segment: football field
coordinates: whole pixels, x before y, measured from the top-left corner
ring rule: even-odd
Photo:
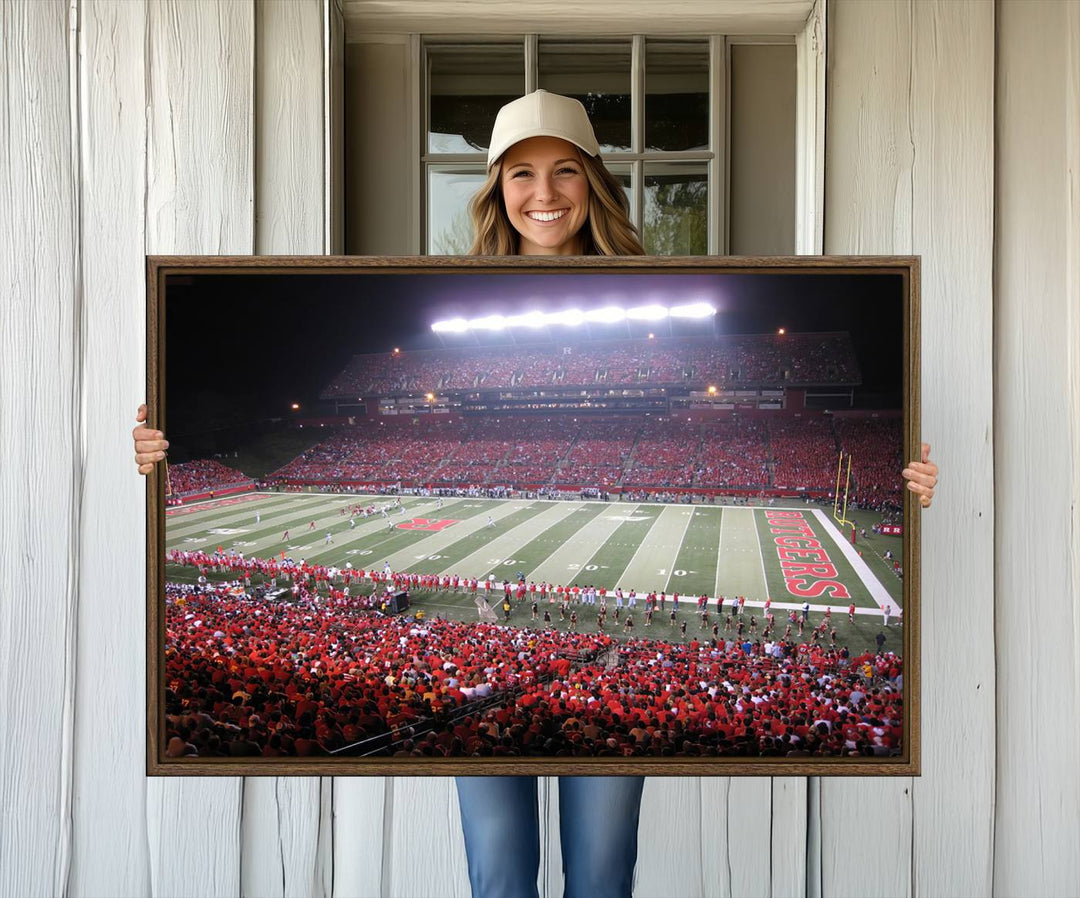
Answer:
[[[393,497],[303,493],[251,493],[166,510],[166,548],[180,550],[236,550],[248,557],[287,557],[327,566],[382,570],[386,563],[395,571],[515,580],[521,572],[527,581],[636,590],[639,596],[654,590],[689,597],[745,596],[747,608],[757,609],[769,596],[779,625],[788,610],[808,602],[815,613],[832,607],[835,620],[845,618],[849,603],[879,626],[881,606],[891,604],[895,620],[901,613],[902,582],[880,556],[887,543],[897,555],[900,541],[878,537],[873,543],[854,546],[843,537],[827,511],[812,505],[769,506],[691,505],[621,502],[454,498],[402,497],[403,509],[392,510]],[[347,508],[357,504],[388,509],[350,523]],[[169,578],[183,579],[182,568],[170,569]]]

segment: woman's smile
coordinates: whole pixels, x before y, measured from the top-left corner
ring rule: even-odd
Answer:
[[[539,136],[521,141],[510,148],[502,159],[501,182],[503,200],[510,223],[520,236],[519,253],[523,255],[575,255],[584,251],[580,232],[587,222],[590,189],[578,149],[572,144],[559,138]]]

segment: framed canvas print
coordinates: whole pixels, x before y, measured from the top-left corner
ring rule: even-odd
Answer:
[[[148,480],[148,771],[153,774],[440,774],[914,775],[919,772],[919,508],[900,478],[906,460],[919,457],[919,260],[911,257],[688,258],[519,258],[148,257],[148,393],[151,423],[170,439],[169,459]]]

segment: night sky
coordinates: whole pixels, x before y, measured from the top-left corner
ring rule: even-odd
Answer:
[[[625,307],[655,302],[666,306],[706,300],[719,310],[712,323],[673,322],[674,336],[716,333],[759,333],[825,331],[850,331],[863,375],[863,392],[891,396],[894,407],[899,405],[902,379],[903,289],[899,274],[688,274],[488,274],[439,272],[426,274],[269,275],[263,274],[202,274],[169,278],[166,289],[166,405],[170,438],[179,438],[230,416],[235,424],[291,415],[289,404],[297,401],[306,412],[315,409],[318,395],[355,353],[477,345],[475,337],[448,334],[443,343],[430,329],[434,321],[450,318],[617,305]],[[587,337],[585,330],[564,328],[547,331],[514,330],[517,341],[572,343]],[[627,325],[590,325],[592,338],[627,338]],[[633,322],[632,336],[668,336],[668,324]],[[484,345],[511,342],[509,335],[488,333],[482,336]]]

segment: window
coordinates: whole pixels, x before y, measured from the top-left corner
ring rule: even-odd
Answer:
[[[432,254],[466,254],[473,236],[465,204],[485,178],[486,146],[497,110],[506,102],[536,87],[576,97],[585,105],[595,129],[605,164],[623,182],[647,252],[658,255],[722,253],[730,246],[728,197],[729,159],[728,135],[732,49],[724,37],[662,37],[576,38],[532,36],[466,42],[427,38],[422,46],[424,121],[421,157],[425,230],[423,249]],[[790,170],[774,171],[774,179],[793,182],[778,193],[785,204],[794,191],[794,108],[766,110],[762,97],[795,95],[792,83],[773,91],[768,85],[752,94],[757,108],[742,113],[790,120],[790,148],[775,127],[768,131],[771,151],[790,155]],[[749,211],[756,216],[778,216],[767,195]],[[790,79],[794,79],[794,45],[788,37],[775,40],[791,56]],[[760,247],[761,252],[792,252],[793,247]],[[779,216],[794,222],[793,207],[779,210]],[[742,56],[754,62],[752,46]],[[763,76],[759,65],[753,75],[760,82]]]

